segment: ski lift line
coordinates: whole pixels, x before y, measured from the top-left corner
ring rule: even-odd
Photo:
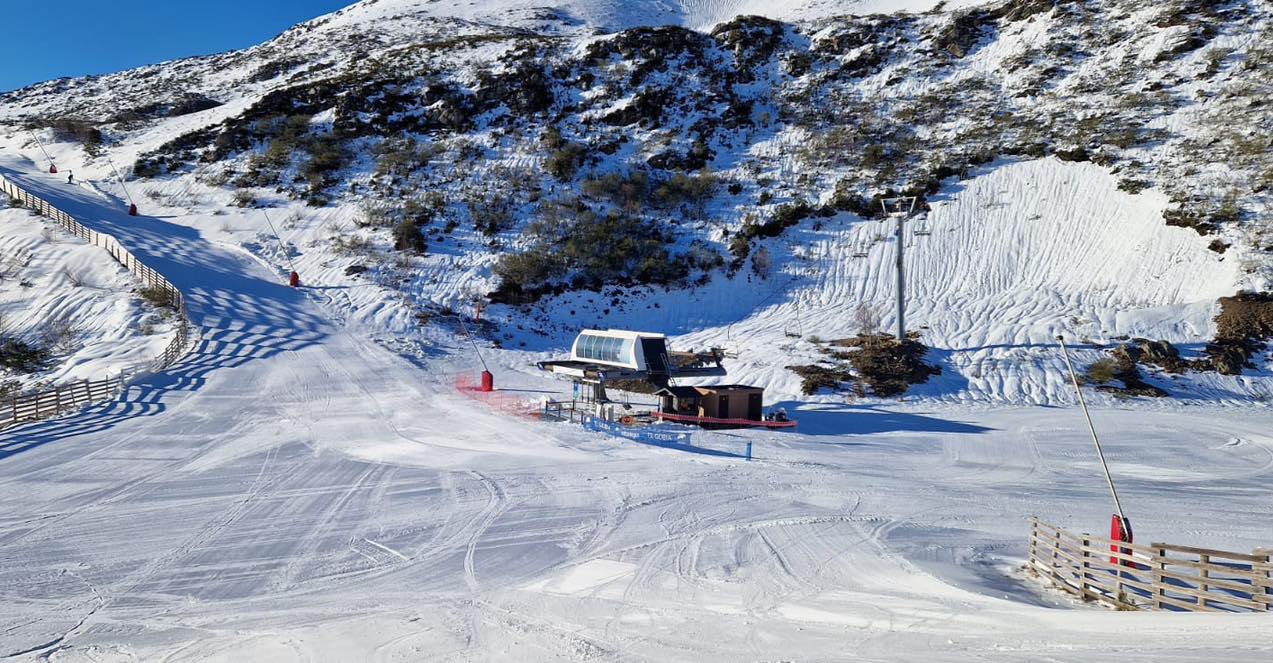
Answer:
[[[1112,496],[1119,517],[1125,519],[1124,512],[1104,454],[1095,428],[1083,395],[1082,389],[1070,357],[1063,335],[1057,336],[1074,387],[1076,391],[1081,408],[1084,414]]]

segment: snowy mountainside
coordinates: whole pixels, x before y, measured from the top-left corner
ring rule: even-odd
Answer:
[[[928,11],[941,4],[946,9],[984,4],[986,0],[844,0],[568,0],[555,2],[540,0],[501,0],[467,3],[440,3],[415,0],[366,0],[308,23],[318,26],[364,25],[391,17],[396,20],[416,17],[425,20],[443,18],[458,19],[491,25],[517,26],[532,29],[578,26],[592,31],[615,32],[640,26],[677,25],[699,30],[708,30],[737,16],[756,15],[783,21],[805,20],[838,15]]]
[[[55,159],[121,197],[104,157],[133,166],[130,187],[149,212],[175,218],[222,242],[244,246],[279,267],[287,262],[268,233],[267,214],[280,226],[297,267],[345,317],[394,336],[437,339],[482,296],[491,297],[484,333],[517,363],[560,351],[580,326],[666,329],[682,346],[722,345],[739,349],[733,375],[769,386],[778,398],[799,398],[799,380],[784,366],[821,360],[824,349],[809,338],[837,339],[860,331],[854,315],[865,306],[886,330],[892,323],[892,240],[877,218],[878,199],[901,192],[925,197],[934,234],[910,238],[911,316],[945,373],[915,393],[959,401],[1049,402],[1066,397],[1051,339],[1062,331],[1084,342],[1085,362],[1128,335],[1170,340],[1194,358],[1215,334],[1216,299],[1242,289],[1267,290],[1273,270],[1268,210],[1273,169],[1261,96],[1269,91],[1273,29],[1268,6],[1254,1],[1018,0],[995,3],[767,3],[761,16],[716,20],[762,9],[750,2],[559,3],[549,9],[518,2],[458,4],[378,0],[305,23],[256,48],[89,79],[57,81],[0,96],[0,117],[11,121],[3,149],[43,159],[26,126],[36,130]],[[1270,393],[1264,355],[1243,376],[1151,375],[1176,395],[1241,403]],[[899,9],[925,13],[852,14]]]

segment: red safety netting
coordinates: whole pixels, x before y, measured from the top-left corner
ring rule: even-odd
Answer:
[[[491,408],[504,414],[520,418],[535,420],[542,420],[542,406],[521,396],[495,390],[489,391],[482,391],[480,387],[480,381],[475,375],[465,374],[456,374],[454,383],[456,391],[467,398],[481,402]]]
[[[775,421],[759,421],[744,419],[732,419],[695,416],[656,412],[653,416],[671,421],[701,424],[717,424],[747,427],[756,427],[780,429],[785,428],[793,428],[797,427],[797,422],[793,420],[779,422]]]

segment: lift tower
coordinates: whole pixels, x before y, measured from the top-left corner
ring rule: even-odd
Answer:
[[[899,343],[903,342],[906,338],[905,331],[905,291],[906,285],[904,260],[905,254],[905,241],[904,228],[907,221],[915,216],[918,198],[914,196],[886,199],[881,199],[881,204],[886,217],[894,219],[896,224],[895,234],[896,238],[897,323],[896,336]]]

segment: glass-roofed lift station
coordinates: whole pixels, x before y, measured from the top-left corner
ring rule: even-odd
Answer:
[[[636,370],[644,370],[637,347],[638,343],[643,335],[631,332],[617,331],[600,331],[586,330],[578,336],[572,349],[573,359],[577,361],[593,362],[625,367]]]

